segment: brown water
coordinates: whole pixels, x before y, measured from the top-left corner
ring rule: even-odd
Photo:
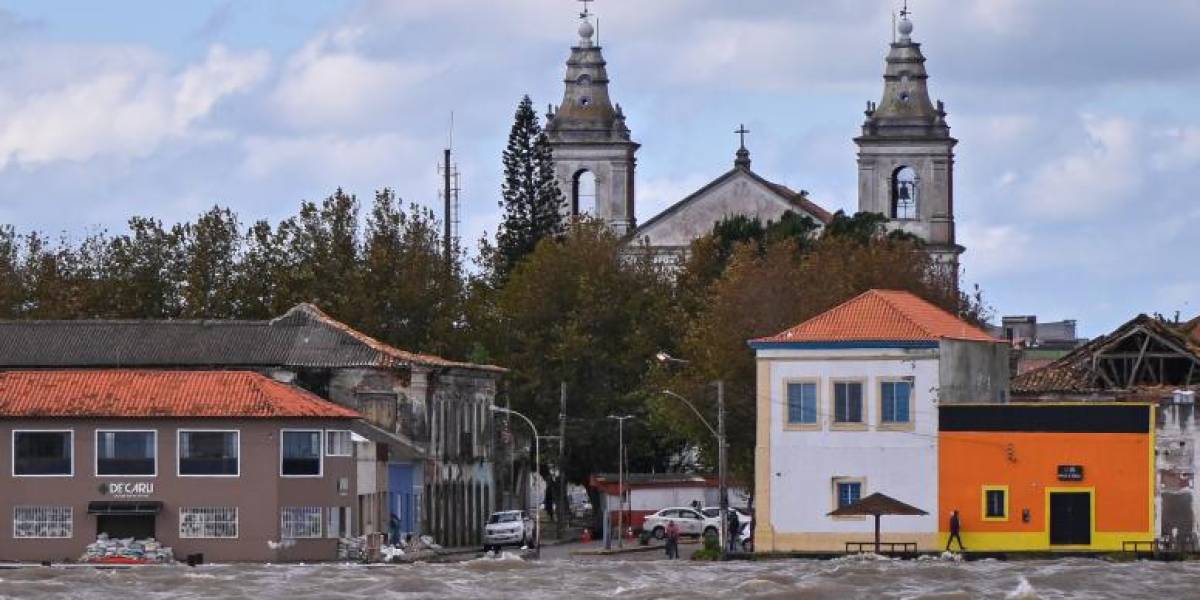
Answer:
[[[978,561],[974,562],[865,560],[738,562],[719,564],[656,561],[568,560],[533,561],[481,559],[464,563],[369,567],[354,565],[291,565],[171,567],[108,571],[67,568],[36,568],[0,571],[0,598],[43,599],[106,599],[117,598],[297,600],[318,599],[469,598],[637,598],[929,598],[943,600],[966,598],[1138,598],[1191,599],[1200,597],[1200,563],[1111,562],[1080,559],[1021,562]]]

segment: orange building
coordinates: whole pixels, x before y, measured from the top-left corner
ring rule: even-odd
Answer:
[[[1152,405],[1128,403],[1077,403],[1073,404],[1016,404],[942,405],[939,409],[939,527],[943,546],[948,538],[951,511],[958,510],[962,543],[968,551],[1120,551],[1124,542],[1154,540],[1154,421]]]

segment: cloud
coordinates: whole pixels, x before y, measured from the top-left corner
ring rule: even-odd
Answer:
[[[156,63],[134,53],[130,62],[108,61],[104,68],[63,84],[33,91],[21,98],[6,97],[6,118],[0,128],[0,167],[15,163],[25,167],[33,167],[57,161],[84,161],[100,156],[135,158],[147,156],[166,140],[196,133],[193,128],[222,98],[246,89],[265,74],[269,60],[264,53],[234,54],[220,46],[212,46],[203,60],[173,75],[161,69],[144,69]]]
[[[420,152],[424,145],[394,133],[384,133],[371,136],[348,138],[326,135],[279,137],[249,136],[242,143],[246,156],[241,168],[241,174],[252,179],[262,179],[281,173],[290,173],[296,176],[319,179],[334,178],[374,178],[378,181],[393,179],[396,167]]]
[[[1036,170],[1027,187],[1025,209],[1030,215],[1050,219],[1091,219],[1110,210],[1119,204],[1137,201],[1135,191],[1142,182],[1143,170],[1138,151],[1137,124],[1125,117],[1101,117],[1084,114],[1081,118],[1084,136],[1076,142],[1076,147],[1064,155],[1053,158],[1044,166]]]

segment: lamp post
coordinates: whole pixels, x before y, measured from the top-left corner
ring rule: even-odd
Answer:
[[[692,403],[682,396],[665,388],[661,393],[678,399],[691,409],[716,439],[718,448],[719,527],[718,532],[721,557],[725,556],[728,545],[726,539],[727,534],[728,506],[726,476],[727,467],[726,462],[726,453],[727,447],[725,431],[725,425],[724,388],[722,379],[713,382],[717,389],[718,421],[716,430],[712,427]],[[667,363],[688,364],[689,361],[672,357],[664,351],[656,353],[656,357],[660,362]]]
[[[530,419],[524,415],[516,411],[506,408],[493,405],[489,407],[492,412],[506,413],[517,416],[522,419],[531,427],[535,448],[535,472],[540,478],[540,446],[538,433],[536,427]],[[540,517],[536,508],[533,512],[534,520],[535,553],[540,556]]]
[[[623,481],[624,455],[623,440],[623,425],[626,420],[634,418],[632,415],[608,415],[607,418],[617,420],[619,424],[618,470],[618,494],[619,498],[618,509],[618,546],[623,549],[624,509],[625,495]]]

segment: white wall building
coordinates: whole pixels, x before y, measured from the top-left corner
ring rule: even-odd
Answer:
[[[1007,394],[1007,357],[1005,344],[943,310],[907,292],[872,290],[776,336],[751,341],[757,358],[756,551],[843,551],[846,542],[873,540],[874,521],[866,517],[829,517],[828,512],[877,492],[929,512],[929,516],[884,516],[883,541],[916,542],[921,549],[935,548],[938,542],[937,406],[939,402],[1004,402]]]

